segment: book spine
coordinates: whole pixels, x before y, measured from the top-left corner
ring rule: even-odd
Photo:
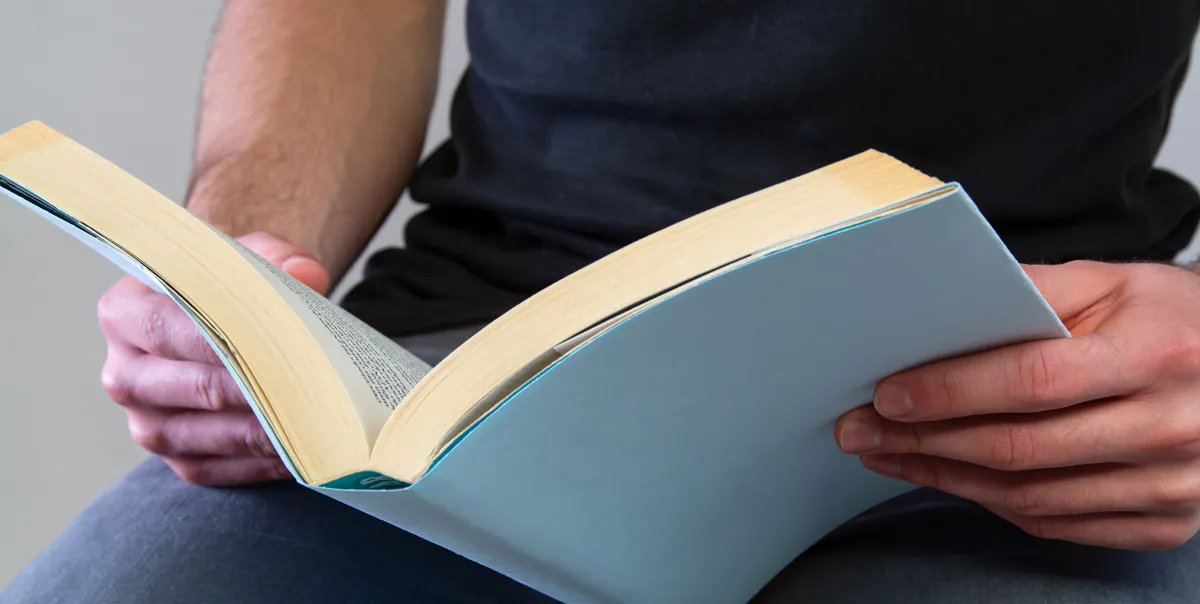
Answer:
[[[407,483],[373,471],[362,471],[336,479],[320,486],[329,489],[381,491],[386,490],[402,489],[411,486]]]

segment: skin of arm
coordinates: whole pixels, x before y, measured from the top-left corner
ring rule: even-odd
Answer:
[[[188,209],[321,294],[346,271],[401,194],[418,161],[436,88],[444,12],[441,0],[228,0],[215,39],[204,82],[193,173],[186,202]],[[125,408],[131,437],[146,450],[157,455],[184,481],[211,486],[228,486],[290,477],[234,381],[186,315],[172,301],[129,277],[111,287],[98,304],[98,317],[109,348],[100,379],[111,400]]]
[[[205,73],[193,171],[186,204],[190,211],[234,237],[257,231],[268,231],[315,254],[336,281],[345,272],[398,199],[419,159],[436,90],[445,12],[442,0],[227,0]]]

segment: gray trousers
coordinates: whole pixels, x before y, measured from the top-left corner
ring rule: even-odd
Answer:
[[[150,458],[99,497],[0,594],[0,604],[72,602],[145,604],[255,602],[304,602],[539,603],[551,600],[477,564],[293,483],[284,482],[229,489],[202,488],[181,482],[159,459]],[[847,525],[801,556],[771,583],[756,602],[872,603],[1192,603],[1200,602],[1200,538],[1173,551],[1145,553],[1101,549],[1031,538],[972,504],[933,492],[918,491],[890,503],[888,509]],[[416,354],[434,363],[471,333],[467,329],[406,339],[400,343]]]

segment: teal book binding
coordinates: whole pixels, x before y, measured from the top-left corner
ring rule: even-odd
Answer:
[[[784,249],[697,284],[630,317],[576,349],[523,386],[459,442],[419,482],[403,490],[373,492],[317,488],[328,495],[442,545],[566,602],[715,603],[745,602],[800,553],[850,518],[908,489],[908,485],[874,475],[836,447],[832,428],[839,414],[870,401],[875,383],[886,375],[926,361],[1013,342],[1070,335],[962,189],[941,199]]]

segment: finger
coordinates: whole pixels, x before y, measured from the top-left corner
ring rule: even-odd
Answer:
[[[113,401],[125,407],[156,409],[187,409],[209,411],[220,411],[232,409],[247,409],[248,405],[235,380],[223,366],[196,362],[171,360],[145,354],[129,355],[118,351],[110,352],[110,358],[101,374],[101,380],[106,392]]]
[[[163,457],[165,462],[175,474],[185,481],[197,485],[213,487],[229,487],[287,479],[292,477],[281,460],[275,459],[250,458],[200,457]]]
[[[252,412],[246,411],[234,411],[217,413],[188,411],[172,413],[160,413],[142,410],[128,410],[128,427],[133,440],[150,453],[170,457],[184,457],[207,456],[273,458],[279,457],[272,443]]]
[[[175,360],[204,362],[219,365],[219,359],[190,318],[179,306],[165,296],[151,293],[138,294],[130,293],[123,295],[104,296],[98,310],[102,329],[109,340],[138,349],[152,355]]]
[[[137,295],[150,294],[154,293],[152,289],[147,286],[140,280],[132,276],[127,275],[118,280],[109,290],[105,292],[104,297],[120,297],[130,295]]]
[[[1062,408],[1093,400],[1134,393],[1150,387],[1156,377],[1149,364],[1126,362],[1135,351],[1127,350],[1108,334],[1095,333],[1078,337],[1046,340],[1010,346],[930,364],[897,374],[882,381],[875,390],[874,405],[879,414],[898,421],[917,422],[1006,413],[1031,413]]]
[[[1024,270],[1038,291],[1059,317],[1068,327],[1072,327],[1082,315],[1088,314],[1098,306],[1105,305],[1119,289],[1127,274],[1127,267],[1119,264],[1089,261],[1076,261],[1058,265],[1023,265]]]
[[[1173,549],[1186,543],[1194,537],[1200,522],[1195,515],[1126,514],[1122,513],[1048,517],[1032,517],[1015,515],[992,510],[998,515],[1029,534],[1040,538],[1066,541],[1093,546],[1128,550],[1157,551]]]
[[[1137,512],[1178,514],[1196,509],[1200,503],[1200,464],[1194,461],[1150,466],[1106,465],[1015,473],[1001,471],[956,461],[918,455],[863,456],[862,462],[865,467],[879,474],[948,493],[976,502],[988,508],[1022,516],[1038,517],[1123,512]]]
[[[276,236],[263,232],[255,232],[238,238],[238,241],[272,264],[279,267],[293,277],[319,293],[325,294],[329,288],[331,279],[327,271],[314,255],[303,248]]]
[[[921,454],[966,462],[1003,471],[1018,471],[1108,463],[1136,463],[1187,458],[1194,455],[1200,442],[1200,408],[1184,398],[1169,400],[1159,397],[1153,400],[1119,399],[1038,414],[993,416],[922,423],[895,422],[882,417],[869,406],[857,409],[840,418],[835,426],[837,442],[845,452],[855,454]]]

